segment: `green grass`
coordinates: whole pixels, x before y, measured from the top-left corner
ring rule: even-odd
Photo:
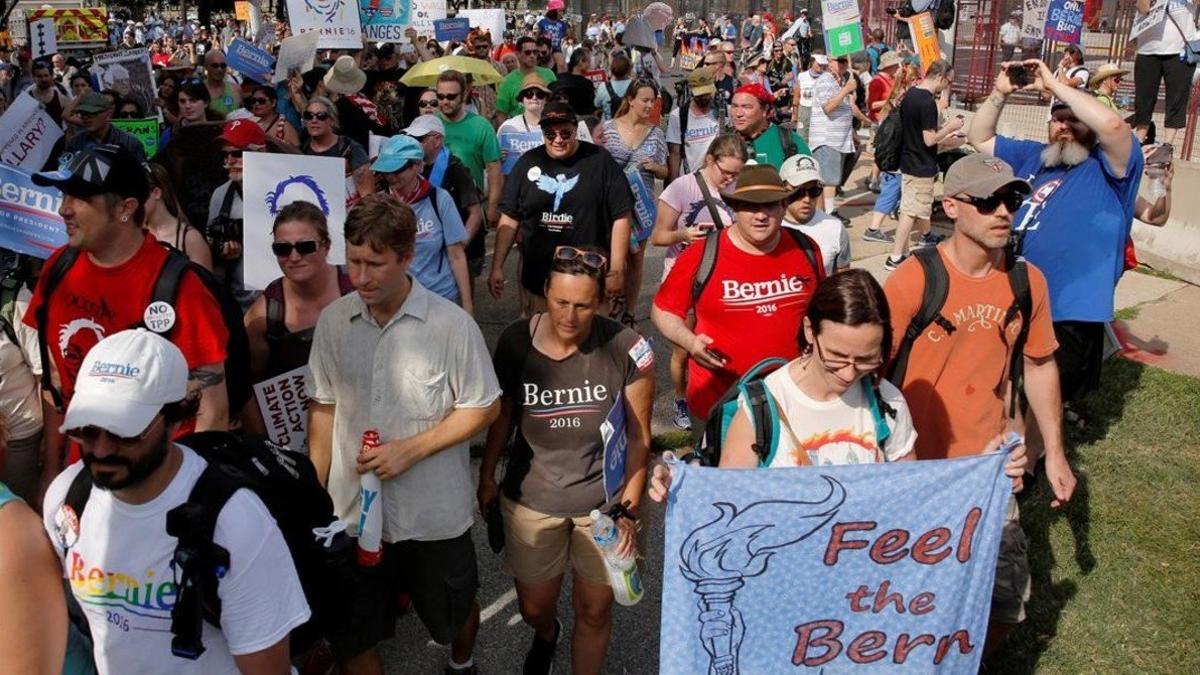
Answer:
[[[1134,271],[1145,275],[1167,280],[1179,281],[1178,277],[1167,271],[1156,269],[1145,264],[1140,264]]]
[[[1102,388],[1081,406],[1089,426],[1068,432],[1067,445],[1080,485],[1066,511],[1055,513],[1048,508],[1048,488],[1043,481],[1023,506],[1022,522],[1028,535],[1034,589],[1026,622],[1013,631],[1000,651],[984,663],[986,673],[1200,673],[1200,522],[1200,380],[1117,359],[1106,363]]]
[[[1114,319],[1118,321],[1131,321],[1137,318],[1140,313],[1140,305],[1118,309],[1114,313]]]

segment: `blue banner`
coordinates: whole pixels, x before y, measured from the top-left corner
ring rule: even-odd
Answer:
[[[1051,0],[1047,13],[1044,38],[1048,41],[1055,41],[1073,44],[1078,44],[1081,40],[1084,15],[1084,0]]]
[[[647,185],[641,172],[637,167],[629,167],[625,171],[634,199],[634,219],[632,223],[632,239],[637,242],[643,242],[650,236],[657,216],[657,201],[653,192],[653,183]]]
[[[67,243],[66,229],[59,212],[63,195],[55,188],[42,188],[33,184],[28,173],[11,166],[0,164],[0,247],[39,258],[45,259],[56,249]]]
[[[264,50],[240,38],[236,38],[229,44],[226,54],[228,67],[260,83],[270,83],[275,69],[275,58]]]
[[[470,24],[468,19],[462,18],[456,18],[452,19],[437,19],[433,21],[435,35],[435,39],[439,41],[462,41],[466,39],[470,31]]]
[[[527,151],[544,144],[544,136],[540,128],[524,132],[505,131],[500,133],[499,140],[501,151],[501,167],[503,175],[508,175],[519,158]]]
[[[613,405],[601,426],[601,432],[604,448],[604,458],[603,475],[606,501],[612,499],[620,489],[624,482],[626,467],[627,448],[626,417],[622,391],[618,393]]]
[[[672,464],[673,478],[666,515],[660,673],[670,675],[872,671],[976,673],[982,656],[1000,536],[1012,485],[1003,474],[1004,453],[959,459],[761,470],[725,470]]]

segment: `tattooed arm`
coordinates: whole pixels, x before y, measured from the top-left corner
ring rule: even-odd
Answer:
[[[227,430],[229,426],[229,405],[225,383],[224,363],[215,363],[196,368],[189,372],[188,395],[199,397],[199,409],[196,419],[196,431],[217,430]]]

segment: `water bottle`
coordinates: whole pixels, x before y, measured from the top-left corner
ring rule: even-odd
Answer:
[[[1157,175],[1150,178],[1147,190],[1147,200],[1153,204],[1166,195],[1166,189],[1163,175]]]
[[[360,497],[361,505],[358,532],[357,560],[359,565],[369,567],[378,565],[382,557],[382,522],[381,479],[372,471],[360,475]],[[378,430],[369,429],[363,432],[362,443],[362,450],[378,447],[381,443]]]
[[[594,540],[604,556],[610,582],[616,602],[623,606],[633,606],[643,597],[643,589],[635,557],[619,557],[616,552],[620,538],[619,532],[612,518],[598,510],[593,510],[590,515],[592,521],[591,532]]]

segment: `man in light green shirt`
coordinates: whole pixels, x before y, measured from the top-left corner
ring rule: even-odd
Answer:
[[[501,155],[498,138],[491,124],[483,117],[466,109],[464,97],[466,87],[464,74],[448,69],[440,75],[436,87],[436,93],[445,131],[445,147],[468,168],[476,185],[481,192],[487,191],[488,199],[486,215],[489,223],[494,226],[499,217],[497,209],[503,184],[500,162]]]
[[[536,71],[548,86],[556,81],[556,76],[553,71],[547,68],[537,66],[538,53],[536,40],[528,36],[523,36],[517,42],[518,69],[508,74],[498,86],[496,108],[497,112],[505,118],[513,117],[522,113],[523,107],[516,99],[525,76]],[[500,119],[498,123],[504,120]]]

